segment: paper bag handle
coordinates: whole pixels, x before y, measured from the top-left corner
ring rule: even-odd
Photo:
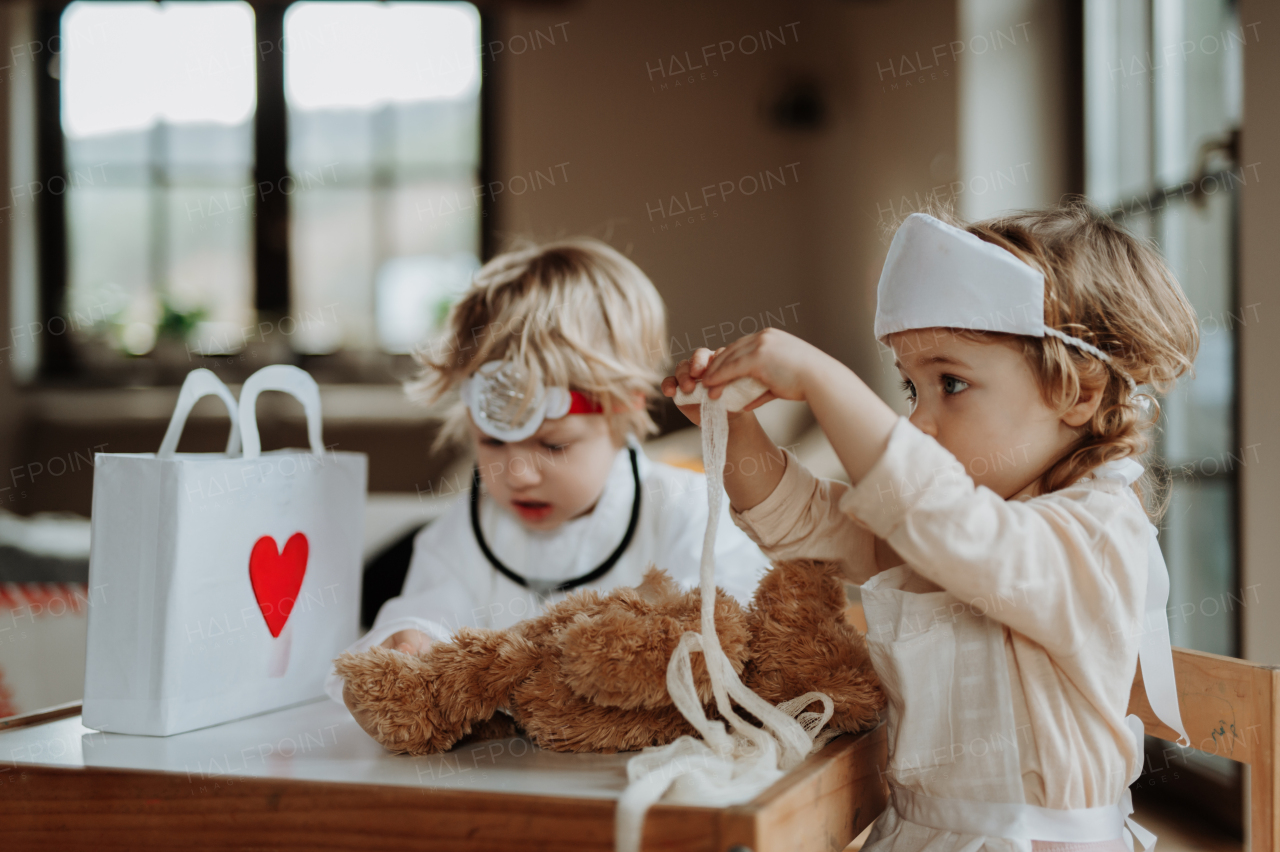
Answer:
[[[211,371],[205,368],[197,368],[188,373],[181,388],[175,408],[157,455],[158,459],[168,459],[174,456],[187,419],[195,403],[204,396],[217,395],[226,405],[231,422],[231,428],[225,451],[228,456],[233,455],[240,450],[241,431],[238,419],[238,408],[235,398],[223,382]]]
[[[256,404],[259,393],[264,390],[278,390],[289,394],[301,402],[305,411],[309,441],[312,455],[323,456],[321,429],[320,397],[317,383],[306,371],[291,365],[271,365],[262,368],[250,376],[242,386],[239,407],[240,430],[244,445],[243,458],[256,459],[261,455],[261,443],[256,418]]]

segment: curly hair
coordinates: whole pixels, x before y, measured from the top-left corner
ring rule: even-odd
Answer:
[[[1128,232],[1081,198],[1071,198],[1058,207],[1013,213],[958,227],[1009,251],[1045,275],[1044,323],[1090,343],[1109,354],[1114,365],[1154,392],[1166,393],[1182,375],[1191,372],[1199,343],[1198,318],[1172,272],[1153,244]],[[1066,487],[1106,462],[1129,456],[1142,456],[1151,448],[1150,432],[1160,414],[1159,404],[1151,393],[1132,395],[1122,375],[1106,363],[1055,338],[1008,335],[1026,356],[1046,405],[1061,411],[1073,406],[1083,390],[1102,392],[1100,405],[1075,442],[1042,476],[1039,488],[1046,493]],[[1168,498],[1155,487],[1158,477],[1149,470],[1135,487],[1140,496],[1153,495],[1147,502],[1149,514],[1158,519]]]
[[[445,335],[413,353],[420,370],[406,388],[410,397],[428,404],[445,396],[480,366],[491,361],[513,361],[528,390],[543,386],[567,387],[588,394],[603,403],[613,437],[620,442],[628,435],[642,436],[657,431],[646,404],[655,399],[665,357],[665,307],[653,284],[633,262],[604,243],[589,239],[569,239],[507,252],[494,257],[478,271],[471,287],[450,310]],[[465,429],[466,411],[460,402],[452,408],[436,445],[459,438]]]

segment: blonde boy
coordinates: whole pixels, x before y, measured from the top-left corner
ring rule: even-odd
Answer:
[[[647,460],[638,439],[656,430],[647,405],[656,395],[664,358],[665,310],[654,286],[635,264],[608,246],[592,240],[570,240],[500,255],[480,270],[471,289],[450,312],[448,337],[418,354],[422,372],[408,390],[426,403],[458,390],[461,398],[448,421],[446,434],[466,435],[476,454],[473,490],[418,535],[402,594],[383,605],[371,631],[350,649],[357,652],[379,644],[407,652],[418,652],[434,641],[446,641],[458,627],[504,628],[535,614],[572,591],[637,585],[650,564],[667,570],[683,587],[696,587],[707,506],[705,479],[700,474]],[[717,551],[721,588],[746,603],[769,561],[725,516]],[[333,699],[342,701],[342,682],[332,674],[326,688]]]

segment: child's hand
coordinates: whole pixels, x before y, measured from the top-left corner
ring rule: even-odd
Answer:
[[[748,475],[742,473],[744,459],[751,457],[757,469],[761,458],[782,458],[780,451],[762,428],[752,410],[775,398],[804,399],[804,395],[795,395],[794,389],[784,389],[774,376],[776,387],[765,382],[769,389],[739,411],[726,413],[730,425],[726,455],[725,488],[733,508],[744,511],[759,504],[774,491],[783,474],[783,465],[768,465],[764,470]],[[755,345],[761,343],[761,335],[753,335],[713,352],[704,348],[698,349],[691,358],[680,362],[675,376],[665,378],[661,389],[667,397],[675,397],[678,390],[692,394],[701,378],[711,397],[719,398],[728,383],[739,376],[756,375],[758,379],[766,370],[754,374],[742,371],[750,366],[750,352],[758,352]],[[760,347],[766,356],[776,348],[789,352],[805,346],[822,358],[823,354],[787,334],[781,343],[771,333]],[[693,423],[700,426],[700,405],[680,406],[680,409]],[[732,369],[721,371],[721,364],[733,356]],[[723,373],[714,385],[707,378],[718,372]],[[754,341],[749,352],[741,351],[748,341]],[[791,360],[804,360],[803,352],[799,357],[791,354]],[[790,374],[790,368],[780,372]]]
[[[711,361],[722,351],[724,347],[714,352],[706,348],[697,349],[691,358],[682,360],[678,365],[674,376],[668,376],[662,381],[661,390],[666,397],[674,397],[679,390],[691,394],[695,389],[699,378],[703,375]],[[700,405],[678,405],[679,410],[695,425],[700,425]]]
[[[711,398],[718,399],[729,382],[749,375],[762,383],[770,390],[752,402],[745,410],[751,410],[773,399],[805,400],[805,380],[820,363],[831,359],[812,345],[792,335],[774,328],[767,328],[735,341],[717,352],[713,361],[699,374]]]
[[[381,643],[382,647],[388,648],[410,654],[417,654],[427,649],[431,643],[430,637],[414,628],[396,632]]]

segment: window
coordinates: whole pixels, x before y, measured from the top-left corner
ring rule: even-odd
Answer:
[[[289,172],[296,190],[291,197],[292,296],[299,332],[293,339],[299,351],[324,353],[345,346],[382,348],[391,352],[407,352],[434,328],[453,297],[466,287],[479,263],[479,230],[471,188],[478,184],[479,22],[473,6],[458,4],[298,2],[285,15],[285,85],[289,127]],[[334,313],[334,322],[308,322],[328,311]]]
[[[1183,380],[1164,402],[1160,451],[1172,474],[1172,501],[1164,526],[1162,543],[1171,572],[1173,606],[1194,605],[1196,610],[1170,619],[1175,644],[1221,654],[1237,653],[1236,614],[1227,606],[1199,606],[1206,599],[1240,591],[1234,587],[1234,474],[1240,452],[1235,440],[1234,328],[1246,319],[1234,303],[1235,189],[1250,177],[1248,169],[1234,163],[1234,134],[1240,119],[1242,46],[1249,32],[1234,20],[1234,5],[1224,0],[1209,2],[1132,0],[1123,3],[1097,2],[1087,4],[1087,175],[1088,195],[1127,226],[1157,242],[1201,319],[1201,337],[1195,381]]]
[[[252,326],[252,192],[247,199],[241,189],[253,185],[253,119],[255,110],[254,15],[246,2],[72,3],[62,15],[61,87],[67,182],[67,312],[74,326],[98,327],[112,345],[135,356],[152,351],[159,329],[196,333],[198,323]]]
[[[1164,399],[1158,448],[1171,477],[1170,504],[1161,528],[1161,544],[1171,576],[1170,628],[1173,645],[1238,656],[1240,609],[1249,600],[1249,590],[1240,588],[1237,561],[1237,471],[1252,451],[1238,445],[1236,423],[1236,329],[1249,319],[1249,306],[1237,305],[1235,282],[1237,189],[1256,177],[1256,166],[1236,162],[1236,137],[1241,117],[1243,48],[1257,39],[1257,26],[1236,19],[1236,4],[1226,0],[1087,0],[1085,5],[1086,193],[1128,228],[1154,240],[1173,269],[1200,319],[1200,344],[1194,381],[1186,378]],[[1191,752],[1184,756],[1191,765],[1229,784],[1238,784],[1238,766],[1224,759]]]
[[[35,38],[61,47],[47,69],[52,83],[36,72],[32,100],[37,116],[38,184],[66,188],[37,198],[40,228],[14,231],[14,240],[38,241],[41,314],[60,317],[68,334],[44,335],[40,364],[45,375],[92,375],[109,382],[176,381],[192,366],[226,366],[246,359],[217,357],[264,349],[271,360],[321,358],[342,376],[342,362],[362,364],[356,378],[391,378],[392,355],[406,353],[432,332],[480,263],[482,214],[473,187],[481,184],[480,16],[473,5],[459,2],[310,2],[252,7],[242,0],[155,3],[78,0],[64,7],[35,10]]]

